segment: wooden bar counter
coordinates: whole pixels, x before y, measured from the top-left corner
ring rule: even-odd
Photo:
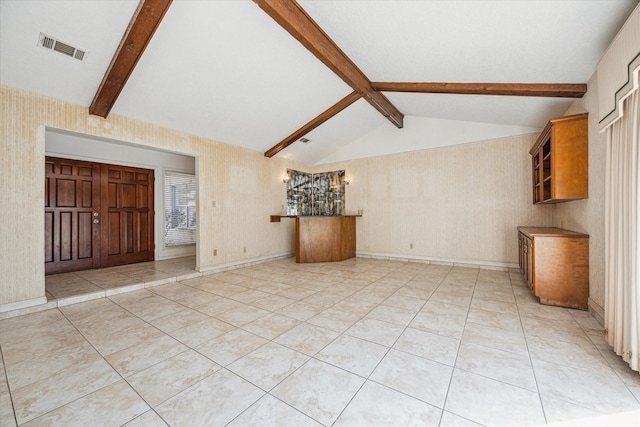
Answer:
[[[344,216],[296,216],[296,263],[330,262],[342,261],[356,256],[356,215]]]
[[[363,215],[338,215],[334,216],[324,215],[301,216],[293,215],[270,215],[270,222],[281,222],[281,218],[296,218],[296,263],[333,262],[342,261],[356,256],[356,231],[355,218]]]

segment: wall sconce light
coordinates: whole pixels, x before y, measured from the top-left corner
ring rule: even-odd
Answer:
[[[351,180],[349,176],[344,176],[343,181],[345,185],[349,185],[351,181]]]
[[[282,181],[282,182],[286,184],[287,183],[290,181],[290,175],[287,173],[283,176]]]

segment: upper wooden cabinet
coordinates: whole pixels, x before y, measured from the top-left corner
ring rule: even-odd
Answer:
[[[588,113],[573,115],[550,119],[531,150],[532,160],[533,203],[555,203],[588,198]]]

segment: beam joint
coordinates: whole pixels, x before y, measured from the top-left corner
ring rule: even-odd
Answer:
[[[362,97],[360,94],[354,91],[342,99],[337,103],[303,126],[264,153],[264,157],[272,157],[290,145],[297,141],[302,137],[346,108]]]
[[[339,77],[397,127],[402,129],[403,123],[403,114],[382,94],[372,88],[369,80],[364,74],[304,10],[295,0],[253,0],[256,4],[264,10],[278,24],[295,38]]]

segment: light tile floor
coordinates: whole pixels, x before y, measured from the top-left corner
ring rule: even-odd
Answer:
[[[47,293],[56,308],[0,320],[0,425],[113,426],[350,426],[419,426],[536,425],[632,411],[631,415],[611,425],[640,421],[640,377],[614,354],[603,339],[603,329],[588,312],[538,305],[518,273],[513,272],[359,258],[333,264],[296,264],[291,258],[205,276],[193,271],[194,259],[189,258],[46,277]]]

